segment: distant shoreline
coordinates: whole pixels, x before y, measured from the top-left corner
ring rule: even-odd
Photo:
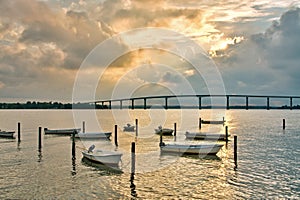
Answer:
[[[107,105],[103,105],[87,103],[77,103],[73,104],[71,103],[49,102],[29,102],[29,101],[26,103],[0,103],[0,110],[7,109],[24,109],[28,110],[37,109],[49,109],[53,110],[74,109],[91,109],[108,110],[110,109]],[[169,104],[168,109],[199,109],[199,107],[197,106],[174,106],[170,105]],[[282,106],[270,106],[269,109],[272,110],[291,110],[290,106],[284,105]],[[214,106],[208,105],[206,106],[202,106],[201,109],[227,109],[226,106]],[[257,109],[263,109],[267,110],[267,106],[262,106],[256,105],[258,106],[248,106],[249,111],[250,110]],[[241,109],[246,110],[246,106],[237,105],[233,105],[228,108],[231,109]],[[149,105],[145,108],[148,109],[161,109],[165,107],[163,106],[153,105],[154,106]],[[136,105],[135,104],[134,109],[144,109],[144,105]],[[111,109],[120,109],[120,106],[116,105],[111,105]],[[292,110],[296,110],[300,109],[300,105],[296,105],[292,107]],[[130,106],[124,106],[121,108],[126,109],[132,109],[132,107]]]

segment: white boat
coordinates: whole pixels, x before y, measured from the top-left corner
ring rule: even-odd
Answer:
[[[111,137],[112,133],[113,132],[88,132],[86,133],[77,133],[75,134],[75,138],[86,139],[109,139]]]
[[[118,165],[118,164],[121,160],[122,153],[115,152],[111,151],[99,150],[94,150],[95,146],[93,145],[88,149],[90,150],[86,150],[82,151],[82,156],[94,162],[100,163],[108,165]]]
[[[0,129],[0,137],[10,138],[14,138],[14,135],[15,131],[1,131]]]
[[[70,135],[74,133],[79,133],[81,129],[80,128],[68,129],[52,129],[44,128],[44,133],[47,134],[65,135]]]
[[[225,142],[226,138],[226,134],[218,133],[196,132],[189,132],[187,130],[185,134],[186,138],[186,139],[190,139],[207,140],[224,140]],[[228,133],[228,137],[230,136]]]
[[[135,130],[135,126],[132,125],[128,123],[126,127],[125,125],[123,131],[126,132],[134,132]]]
[[[195,144],[167,144],[163,143],[160,147],[162,152],[176,153],[185,154],[191,154],[210,155],[216,155],[223,146],[223,144],[213,144],[209,143]]]
[[[158,134],[167,135],[168,136],[172,136],[173,130],[173,129],[166,128],[162,128],[162,126],[159,126],[156,130],[155,128],[155,133]]]

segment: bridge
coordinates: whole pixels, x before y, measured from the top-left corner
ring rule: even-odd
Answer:
[[[117,99],[103,100],[99,100],[88,103],[94,103],[95,107],[100,104],[102,105],[102,108],[112,109],[112,102],[119,102],[119,109],[123,109],[123,102],[128,101],[131,106],[127,106],[132,109],[146,109],[151,107],[147,104],[147,100],[154,99],[164,99],[164,106],[163,104],[164,109],[175,108],[181,108],[180,105],[176,106],[171,106],[168,104],[170,99],[179,98],[198,98],[198,105],[191,107],[200,109],[207,108],[224,108],[228,109],[235,108],[242,108],[247,110],[253,108],[257,108],[262,106],[249,106],[249,98],[259,98],[266,99],[266,105],[263,107],[269,110],[270,108],[270,99],[285,99],[289,100],[289,106],[284,107],[291,110],[293,109],[293,99],[300,99],[300,96],[279,96],[273,95],[269,96],[263,95],[225,95],[227,94],[221,95],[202,95],[194,94],[192,95],[173,95],[151,96],[137,97]],[[212,106],[214,105],[206,106],[201,105],[204,98],[225,98],[227,104],[223,106]],[[230,106],[230,100],[234,98],[245,98],[245,106]],[[138,106],[134,103],[139,100],[143,100],[143,106]],[[298,109],[298,104],[297,107]]]

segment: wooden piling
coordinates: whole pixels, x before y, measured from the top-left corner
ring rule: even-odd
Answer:
[[[228,142],[228,126],[225,126],[225,141]]]
[[[162,129],[160,132],[160,141],[159,145],[160,147],[163,146],[163,142],[162,133]]]
[[[76,156],[75,154],[76,154],[75,139],[75,137],[76,131],[73,131],[72,136],[72,160],[75,160]]]
[[[41,137],[42,133],[42,127],[39,127],[38,130],[39,130],[38,133],[38,149],[40,150],[42,147],[42,135]]]
[[[18,124],[18,142],[21,142],[21,125],[19,121]]]
[[[118,133],[117,132],[118,128],[116,124],[115,127],[115,138],[114,136],[115,145],[118,146]]]
[[[283,119],[283,130],[285,130],[285,119]]]
[[[174,135],[176,138],[177,130],[177,125],[178,124],[174,123]]]
[[[234,159],[235,167],[236,169],[238,165],[237,164],[237,136],[234,136]]]
[[[82,129],[84,134],[85,132],[85,121],[83,121],[82,127],[84,128]]]
[[[202,123],[202,121],[200,117],[199,119],[199,129],[201,129]]]
[[[131,174],[134,175],[135,171],[135,142],[132,142],[131,147]]]
[[[138,119],[135,119],[136,133],[136,138],[138,135]]]

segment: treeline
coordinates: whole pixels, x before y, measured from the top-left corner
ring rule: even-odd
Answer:
[[[83,103],[76,103],[76,104],[56,102],[38,102],[32,101],[34,102],[28,101],[25,103],[0,103],[0,109],[107,109],[109,108],[105,105],[96,105],[96,107],[95,108],[95,104]]]

